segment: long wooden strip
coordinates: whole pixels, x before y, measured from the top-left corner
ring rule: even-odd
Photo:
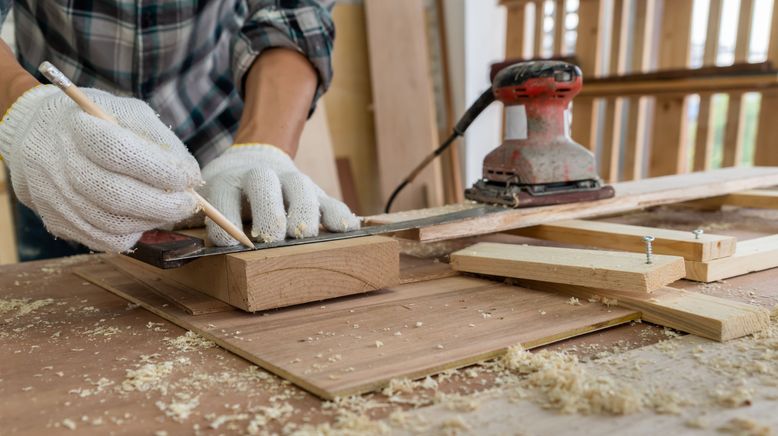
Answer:
[[[711,93],[701,93],[698,110],[693,169],[695,171],[704,171],[711,168],[714,142],[713,128],[715,124],[714,113],[711,109],[712,97]],[[715,65],[719,46],[719,34],[721,26],[723,0],[711,0],[709,4],[706,36],[703,57],[703,66]]]
[[[382,200],[386,201],[391,193],[415,165],[422,160],[438,146],[439,140],[435,117],[435,110],[425,32],[424,5],[422,0],[401,0],[388,2],[384,0],[365,0],[365,12],[373,94],[373,110],[375,118],[377,157]],[[420,174],[415,183],[405,189],[396,201],[395,208],[399,210],[443,205],[443,194],[440,162],[436,159]]]
[[[6,172],[2,162],[0,164],[0,264],[15,263],[18,261],[17,255],[16,238],[14,230],[14,225],[11,206],[11,198],[8,194],[9,186],[5,183],[6,177]]]
[[[644,252],[645,244],[642,238],[647,235],[654,236],[653,251],[658,254],[680,256],[687,260],[706,261],[734,255],[737,242],[736,237],[704,234],[697,237],[691,232],[596,221],[570,220],[512,230],[508,233],[535,238],[573,244],[635,252]]]
[[[778,235],[764,237],[738,242],[735,254],[729,257],[713,260],[706,262],[686,261],[687,278],[694,281],[709,282],[724,279],[772,268],[778,267]]]
[[[668,287],[664,287],[648,295],[614,291],[573,285],[557,284],[538,281],[516,280],[517,285],[529,288],[562,293],[584,299],[604,299],[605,303],[639,310],[644,321],[672,328],[718,341],[726,341],[758,332],[768,327],[770,322],[769,311],[760,307],[708,295]]]
[[[778,89],[772,89],[761,93],[761,98],[754,157],[754,165],[778,165],[778,155],[775,148],[775,140],[778,136],[778,123],[775,122],[775,114],[778,113]],[[770,28],[770,35],[767,53],[767,61],[778,62],[778,7],[773,7],[772,12]]]
[[[453,270],[482,274],[533,280],[556,283],[572,284],[616,290],[647,293],[685,277],[684,260],[679,256],[654,255],[651,264],[647,263],[645,255],[634,253],[523,245],[492,243],[478,243],[450,255]]]
[[[778,190],[750,190],[726,195],[720,198],[723,204],[748,208],[773,209],[778,209]]]
[[[236,311],[193,316],[173,305],[131,277],[105,265],[78,268],[76,274],[184,328],[194,331],[236,354],[272,372],[325,399],[329,399],[382,389],[392,378],[418,378],[499,356],[510,346],[517,344],[530,348],[637,319],[637,311],[596,305],[571,306],[564,296],[510,286],[473,278],[457,277],[421,282],[321,304],[313,304],[259,314]]]
[[[127,258],[122,259],[148,271],[155,277],[161,277],[169,282],[182,284],[249,312],[289,306],[370,291],[396,285],[399,281],[399,244],[391,238],[378,236],[366,237],[304,245],[292,246],[200,258],[176,269],[164,270]]]
[[[512,229],[570,219],[593,217],[624,212],[648,207],[722,195],[745,190],[773,186],[778,184],[778,167],[757,167],[747,168],[742,167],[720,169],[708,172],[669,176],[613,184],[617,194],[614,198],[597,201],[520,209],[508,209],[504,212],[490,214],[480,217],[427,227],[403,234],[405,238],[423,241],[434,241],[501,232]],[[476,206],[472,204],[460,205],[375,216],[368,219],[369,224],[381,224],[439,215],[458,209]]]

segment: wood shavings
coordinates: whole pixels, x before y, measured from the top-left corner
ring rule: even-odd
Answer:
[[[62,426],[70,430],[76,430],[77,426],[76,423],[72,420],[68,418],[67,418],[62,421]]]
[[[0,316],[10,312],[11,317],[10,319],[21,317],[31,313],[34,311],[53,303],[55,301],[50,298],[38,300],[32,300],[28,298],[24,298],[20,299],[0,299]]]
[[[385,345],[384,344],[382,341],[381,341],[376,340],[374,344],[375,346],[375,348],[380,348]]]
[[[575,297],[570,297],[567,301],[566,303],[573,306],[578,306],[582,305],[579,299]]]
[[[730,387],[718,387],[713,391],[712,396],[714,397],[718,404],[724,407],[734,408],[748,406],[752,404],[753,391],[747,387],[740,385],[742,386]]]
[[[173,362],[168,361],[157,363],[148,363],[143,365],[137,369],[126,369],[126,378],[121,385],[121,390],[126,391],[139,391],[144,392],[153,389],[158,389],[165,393],[167,392],[167,385],[162,381],[171,374],[173,367]]]
[[[187,331],[184,335],[179,336],[175,338],[164,338],[163,340],[169,344],[171,349],[172,348],[179,352],[188,352],[206,349],[216,347],[215,343],[191,331]]]
[[[768,436],[772,434],[770,426],[761,424],[749,418],[743,417],[735,417],[730,420],[724,425],[716,429],[721,432],[726,432],[742,436]]]
[[[175,399],[168,403],[161,401],[156,402],[157,407],[169,417],[178,422],[184,422],[191,415],[193,411],[199,404],[199,398],[183,392],[179,392],[174,395]]]

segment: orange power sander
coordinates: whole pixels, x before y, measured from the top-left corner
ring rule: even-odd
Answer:
[[[598,174],[594,155],[569,137],[566,111],[572,99],[582,89],[582,73],[577,66],[566,62],[549,60],[514,63],[510,65],[498,64],[493,70],[492,86],[479,97],[456,124],[450,137],[418,166],[411,173],[394,191],[385,208],[388,213],[395,196],[408,184],[436,157],[440,155],[456,138],[461,136],[478,115],[496,99],[506,106],[506,140],[484,158],[483,177],[465,192],[465,197],[478,202],[504,205],[517,208],[595,200],[613,197],[614,188],[603,184]]]

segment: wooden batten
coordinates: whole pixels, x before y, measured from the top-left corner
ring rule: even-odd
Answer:
[[[652,244],[654,253],[667,255],[680,256],[687,260],[706,261],[734,255],[737,242],[736,237],[707,234],[696,236],[690,231],[680,231],[597,221],[569,220],[513,230],[507,233],[540,239],[572,244],[634,252],[645,252],[644,236],[649,235],[656,237]]]
[[[687,279],[704,282],[710,282],[729,278],[767,269],[778,267],[778,234],[739,242],[736,251],[732,256],[713,260],[706,262],[686,261]]]
[[[451,254],[451,267],[459,271],[556,283],[572,284],[617,290],[647,293],[685,277],[684,259],[676,256],[654,255],[651,264],[647,263],[645,255],[635,253],[521,245],[490,243],[479,243]]]

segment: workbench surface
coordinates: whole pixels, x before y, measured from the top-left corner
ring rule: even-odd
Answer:
[[[594,431],[633,429],[649,433],[663,427],[692,431],[692,427],[733,429],[766,425],[778,426],[778,394],[770,383],[748,381],[749,401],[728,403],[720,398],[708,424],[700,415],[699,407],[712,407],[701,401],[661,415],[654,410],[616,418],[559,413],[542,409],[522,394],[508,401],[506,395],[479,392],[507,386],[492,364],[455,371],[415,385],[421,394],[405,391],[399,384],[391,391],[328,404],[218,347],[185,335],[186,331],[72,274],[72,268],[100,261],[93,255],[0,267],[0,434],[85,431],[113,434],[207,433],[211,434],[316,431],[333,428],[370,432],[383,431],[410,432],[434,429],[451,433],[485,430],[536,434],[540,432],[580,432],[582,424]],[[677,337],[676,333],[644,323],[635,323],[571,339],[546,348],[550,350],[568,350],[591,368],[612,358],[606,366],[619,367],[618,356],[641,352],[640,361],[650,362],[670,359],[677,368],[689,364],[683,358],[705,351],[734,354],[759,341],[751,338],[723,345],[692,337]],[[659,227],[694,228],[701,224],[710,233],[735,235],[742,239],[778,233],[778,212],[729,209],[719,212],[693,212],[664,208],[607,220]],[[778,268],[707,285],[681,281],[674,286],[772,308],[778,303]],[[762,370],[768,376],[778,375],[778,345],[773,338],[774,349],[762,350],[774,357]],[[722,383],[752,375],[753,367],[749,374],[716,372]],[[496,427],[483,427],[483,419],[501,424]],[[439,404],[409,412],[413,405]]]

